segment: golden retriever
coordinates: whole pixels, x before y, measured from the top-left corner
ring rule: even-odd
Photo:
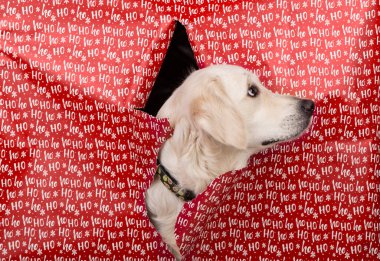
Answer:
[[[274,94],[263,86],[256,75],[240,67],[231,65],[215,65],[193,72],[163,105],[158,114],[158,118],[167,118],[174,129],[173,135],[162,146],[159,155],[161,169],[167,176],[156,175],[155,179],[146,194],[146,202],[150,219],[177,259],[181,258],[179,248],[176,243],[175,232],[176,220],[186,200],[190,200],[205,189],[214,179],[224,173],[244,167],[251,155],[278,142],[286,141],[298,137],[308,126],[311,120],[314,109],[314,101],[288,96]],[[178,194],[179,190],[188,195],[184,197]],[[172,178],[168,184],[165,180],[168,176]],[[170,184],[174,182],[174,190]]]

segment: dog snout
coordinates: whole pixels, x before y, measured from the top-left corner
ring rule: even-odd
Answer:
[[[310,100],[305,99],[300,101],[300,107],[301,111],[307,115],[307,116],[311,116],[313,114],[315,106],[314,102],[311,100]]]

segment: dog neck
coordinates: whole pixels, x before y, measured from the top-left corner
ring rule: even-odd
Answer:
[[[160,151],[160,160],[163,165],[184,189],[190,190],[197,194],[201,193],[213,180],[222,174],[234,170],[242,168],[246,166],[248,158],[256,151],[250,150],[240,150],[236,148],[222,144],[218,142],[210,136],[199,131],[190,128],[186,129],[186,133],[183,133],[183,129],[178,130],[176,126],[173,136],[165,142]]]

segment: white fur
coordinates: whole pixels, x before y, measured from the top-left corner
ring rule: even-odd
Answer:
[[[289,96],[277,95],[264,88],[257,77],[252,73],[238,66],[226,65],[217,65],[193,72],[165,103],[158,113],[158,117],[167,118],[174,129],[173,136],[166,141],[160,151],[160,161],[181,186],[198,194],[202,192],[213,179],[226,172],[244,167],[251,155],[274,144],[262,145],[266,141],[283,141],[297,137],[305,130],[310,121],[311,115],[305,115],[300,106],[302,100]],[[169,246],[175,256],[180,259],[179,247],[177,246],[174,232],[176,220],[184,204],[157,179],[146,192],[146,202],[151,220],[158,230],[163,239]],[[259,94],[255,97],[251,97],[247,94],[249,87],[255,85],[259,90]]]

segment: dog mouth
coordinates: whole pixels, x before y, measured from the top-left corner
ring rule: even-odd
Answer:
[[[274,138],[267,140],[266,140],[261,144],[264,146],[272,145],[272,144],[281,142],[288,141],[297,137],[303,132],[301,130],[301,132],[295,135],[285,137],[281,138]]]
[[[267,140],[261,143],[263,144],[261,145],[265,146],[269,145],[282,141],[281,139],[269,139],[271,140]]]
[[[299,132],[293,135],[290,135],[285,137],[277,138],[273,138],[266,140],[263,143],[262,141],[262,146],[266,146],[271,145],[275,143],[283,142],[288,141],[294,139],[298,137],[303,133],[304,129]]]

